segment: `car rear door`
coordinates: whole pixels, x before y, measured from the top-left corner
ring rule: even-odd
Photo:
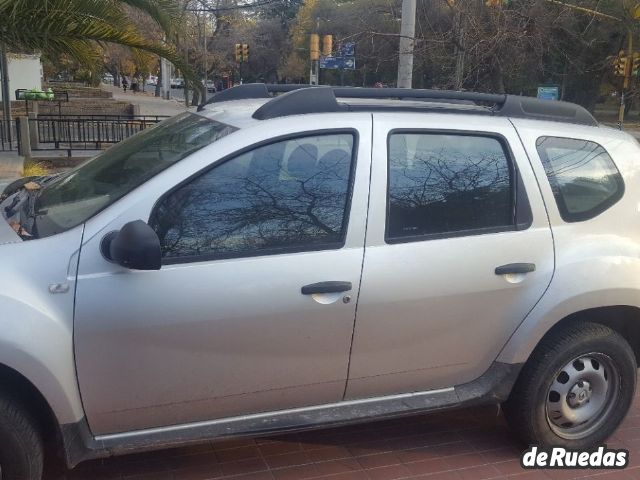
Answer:
[[[553,242],[545,207],[528,159],[515,130],[508,119],[466,115],[374,114],[374,135],[371,196],[365,258],[347,392],[348,399],[443,388],[471,381],[487,370],[509,337],[541,297],[551,280],[554,267]]]
[[[113,207],[119,212],[106,224],[99,215],[88,224],[79,264],[75,325],[75,349],[79,384],[89,424],[94,435],[117,433],[339,401],[344,394],[363,257],[371,154],[371,114],[351,114],[313,118],[313,129],[300,129],[299,123],[287,119],[270,123],[270,127],[235,133],[178,164]],[[148,220],[160,237],[164,261],[160,271],[130,271],[106,261],[100,253],[100,241],[108,233],[140,218]],[[229,150],[240,134],[246,150]]]

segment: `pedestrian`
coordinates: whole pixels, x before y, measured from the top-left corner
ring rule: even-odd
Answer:
[[[131,86],[131,90],[133,93],[134,95],[138,90],[138,81],[137,77],[133,77],[132,80]]]
[[[129,85],[128,81],[126,77],[123,77],[122,83],[122,87],[125,94],[127,91],[127,89]]]

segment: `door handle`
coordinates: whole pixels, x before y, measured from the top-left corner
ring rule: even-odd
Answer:
[[[301,293],[304,295],[322,294],[333,293],[338,293],[348,291],[352,289],[352,282],[334,281],[327,281],[325,282],[316,283],[304,286],[301,289]]]
[[[495,270],[495,275],[520,274],[524,274],[534,272],[536,268],[536,265],[532,263],[514,263],[497,267]]]

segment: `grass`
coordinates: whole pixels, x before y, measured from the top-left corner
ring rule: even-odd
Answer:
[[[42,176],[47,175],[51,172],[47,162],[40,162],[32,160],[25,160],[23,171],[23,176],[27,177],[32,176]]]

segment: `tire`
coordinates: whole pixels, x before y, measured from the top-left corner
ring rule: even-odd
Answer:
[[[18,403],[4,396],[0,396],[0,480],[41,480],[43,468],[44,458],[42,437],[36,423],[30,415],[20,407]]]
[[[635,394],[637,367],[635,355],[627,341],[619,334],[610,328],[596,323],[582,322],[559,329],[539,344],[523,368],[504,407],[505,416],[510,427],[526,444],[547,448],[556,446],[579,450],[586,450],[602,444],[618,427],[628,412]]]

